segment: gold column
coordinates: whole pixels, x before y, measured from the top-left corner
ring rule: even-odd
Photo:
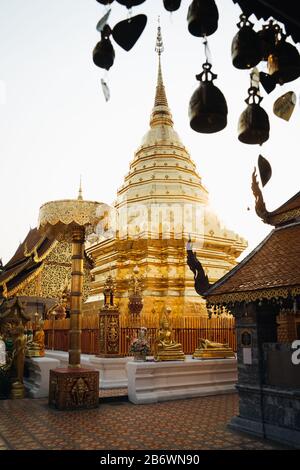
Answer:
[[[82,226],[74,226],[72,230],[72,265],[71,296],[70,330],[69,335],[69,368],[80,368],[81,343],[81,333],[82,311],[82,301],[83,279],[83,254],[84,250],[85,228]]]

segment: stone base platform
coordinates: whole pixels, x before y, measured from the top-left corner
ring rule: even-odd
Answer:
[[[60,365],[60,361],[56,359],[45,357],[33,357],[31,358],[26,358],[25,362],[28,372],[28,377],[24,379],[24,383],[27,395],[31,398],[43,398],[48,397],[49,389],[49,378],[50,370],[58,368]]]
[[[50,371],[49,394],[49,406],[54,406],[60,410],[68,410],[90,408],[95,408],[99,406],[99,373],[98,371],[81,368],[59,368]]]
[[[94,356],[90,356],[89,362],[90,366],[99,371],[99,386],[101,389],[124,388],[128,386],[128,381],[126,365],[132,358],[128,357],[110,358],[105,358]]]
[[[128,361],[133,359],[129,357],[106,358],[95,356],[96,355],[81,354],[81,363],[82,367],[99,371],[99,387],[102,389],[123,388],[128,386],[127,370],[126,367]],[[59,367],[68,367],[68,352],[62,351],[56,351],[46,350],[46,357],[55,359],[60,361]]]
[[[186,356],[186,361],[154,362],[139,362],[129,361],[127,365],[128,381],[128,398],[132,403],[139,404],[153,403],[163,401],[211,395],[215,395],[235,392],[235,387],[237,380],[237,363],[236,359],[208,359],[202,360],[192,359],[192,356]]]

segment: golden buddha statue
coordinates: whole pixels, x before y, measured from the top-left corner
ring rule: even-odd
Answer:
[[[172,333],[169,327],[169,322],[165,313],[161,319],[160,324],[160,328],[157,333],[157,336],[155,346],[155,360],[158,361],[185,360],[185,356],[182,349],[182,345],[173,340],[172,339]]]
[[[12,382],[11,394],[11,398],[24,398],[25,392],[23,381],[24,371],[25,351],[26,349],[27,337],[24,333],[24,327],[21,323],[12,331],[14,343],[13,358],[13,363],[16,376],[16,381]]]
[[[229,345],[225,343],[221,343],[213,342],[207,339],[200,338],[199,347],[195,351],[192,358],[200,358],[204,359],[209,358],[235,358],[235,355],[233,351],[229,346]]]
[[[44,357],[45,355],[45,334],[43,330],[43,323],[44,322],[40,321],[37,329],[35,332],[32,340],[27,341],[26,350],[26,357]]]

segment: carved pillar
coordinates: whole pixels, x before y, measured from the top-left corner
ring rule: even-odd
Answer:
[[[74,226],[72,232],[72,266],[71,297],[70,331],[69,334],[69,368],[80,368],[81,341],[81,331],[82,309],[83,267],[83,254],[84,248],[85,228],[81,226]]]
[[[99,357],[108,357],[106,358],[120,357],[120,333],[119,310],[114,304],[114,293],[115,289],[114,282],[110,274],[104,285],[104,306],[100,309],[99,318]]]
[[[136,265],[133,270],[133,274],[130,281],[130,286],[131,284],[129,295],[129,300],[128,307],[131,319],[131,327],[141,328],[140,315],[143,308],[142,288],[143,278],[138,276],[139,269]]]
[[[40,208],[39,217],[39,229],[47,233],[51,233],[57,237],[72,238],[71,307],[69,341],[69,367],[52,370],[50,374],[49,393],[49,404],[53,405],[62,410],[94,407],[98,406],[99,398],[99,371],[80,367],[81,339],[82,300],[83,280],[83,247],[86,227],[95,227],[99,220],[98,210],[100,206],[97,202],[83,200],[81,188],[77,199],[71,200],[53,201],[46,203]]]

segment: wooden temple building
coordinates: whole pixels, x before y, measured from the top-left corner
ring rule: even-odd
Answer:
[[[69,294],[71,282],[71,243],[64,241],[58,241],[54,238],[40,233],[36,228],[32,228],[28,233],[25,239],[19,246],[14,255],[0,271],[0,298],[7,299],[18,297],[26,307],[26,312],[32,314],[38,313],[41,317],[45,318],[48,312],[62,302],[64,304],[68,315],[69,303]],[[88,295],[91,277],[92,260],[85,255],[84,266],[84,298],[86,299]]]
[[[198,281],[203,287],[202,291],[207,301],[207,308],[216,313],[226,310],[233,314],[236,320],[238,353],[238,389],[240,400],[239,416],[233,418],[231,424],[233,428],[258,435],[300,448],[300,340],[300,306],[300,192],[272,213],[267,210],[254,172],[252,187],[256,201],[256,212],[263,221],[274,227],[270,234],[238,265],[213,285],[208,286],[204,271],[199,276]]]

